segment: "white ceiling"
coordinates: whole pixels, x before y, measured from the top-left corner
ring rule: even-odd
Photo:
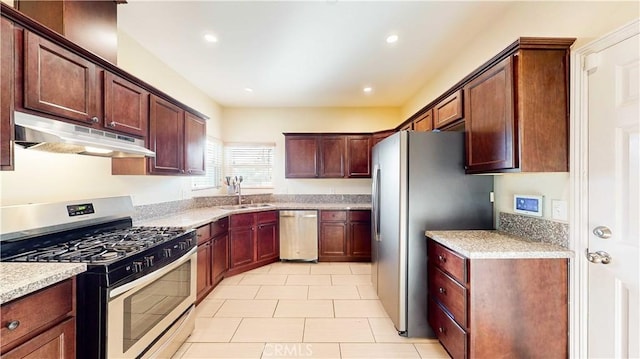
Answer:
[[[303,107],[402,106],[431,78],[455,56],[464,56],[464,47],[485,27],[510,6],[511,2],[452,1],[384,2],[318,1],[283,2],[267,1],[249,2],[128,0],[128,4],[118,6],[118,26],[157,57],[224,107],[275,107],[290,106]],[[205,33],[216,34],[218,43],[207,43],[202,39]],[[400,40],[391,46],[384,41],[389,34],[397,34]],[[361,89],[366,86],[373,86],[373,93],[366,95]],[[252,93],[245,92],[246,87],[254,89]]]

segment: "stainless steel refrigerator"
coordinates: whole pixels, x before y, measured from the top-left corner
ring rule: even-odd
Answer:
[[[493,205],[490,199],[493,188],[493,176],[464,175],[464,134],[460,132],[416,132],[400,131],[373,146],[372,214],[372,281],[378,296],[399,333],[411,337],[433,337],[434,333],[427,323],[427,251],[425,230],[468,229],[493,229]]]

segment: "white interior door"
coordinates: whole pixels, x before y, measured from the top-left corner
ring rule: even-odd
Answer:
[[[587,56],[585,60],[589,69],[588,84],[588,228],[589,237],[586,258],[591,262],[588,266],[588,320],[588,358],[640,358],[640,311],[639,283],[640,279],[640,214],[639,210],[640,194],[639,174],[640,168],[640,130],[639,73],[640,39],[637,34],[601,51]]]

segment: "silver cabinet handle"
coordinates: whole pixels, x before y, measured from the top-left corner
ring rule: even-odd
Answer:
[[[94,116],[90,118],[89,121],[90,122],[95,123],[99,123],[100,121],[98,117]]]
[[[611,237],[612,234],[611,229],[605,226],[597,226],[597,227],[593,229],[593,234],[598,237],[603,239],[607,239]]]
[[[439,288],[439,293],[444,294],[446,293],[446,289],[442,287]]]
[[[612,258],[611,257],[608,253],[604,251],[588,252],[587,248],[586,256],[588,260],[592,263],[610,264]]]
[[[114,121],[112,121],[108,123],[108,127],[113,128],[117,127],[116,126],[116,122]]]
[[[10,321],[6,326],[8,330],[12,331],[18,328],[20,324],[21,323],[17,320],[12,320],[14,321]]]

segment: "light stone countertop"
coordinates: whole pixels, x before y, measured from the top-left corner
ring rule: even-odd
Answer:
[[[266,207],[251,207],[240,209],[222,209],[226,206],[199,208],[176,213],[172,215],[139,221],[134,222],[134,226],[166,226],[188,228],[195,228],[216,220],[233,214],[275,210],[370,210],[372,206],[368,203],[271,203]]]
[[[82,272],[86,271],[86,264],[82,263],[30,263],[2,262],[0,265],[0,305],[12,300],[72,277]]]
[[[531,258],[572,258],[574,255],[573,251],[558,245],[526,240],[526,238],[511,235],[500,231],[492,230],[459,230],[455,231],[426,231],[425,235],[439,243],[471,259],[508,259]]]

